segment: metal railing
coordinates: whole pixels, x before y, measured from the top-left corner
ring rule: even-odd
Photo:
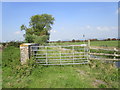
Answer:
[[[37,64],[38,62],[41,65],[62,65],[79,64],[88,64],[89,62],[89,60],[105,60],[112,61],[110,60],[115,61],[120,61],[120,52],[119,48],[112,48],[108,47],[110,48],[98,47],[91,47],[88,42],[88,45],[84,46],[78,45],[74,45],[58,46],[32,46],[30,47],[31,55],[31,56],[35,58]],[[96,50],[94,51],[92,53],[92,50]],[[91,55],[93,56],[95,57],[91,57]],[[101,51],[103,52],[100,52]],[[113,53],[110,53],[111,52]]]
[[[78,64],[85,64],[89,63],[89,59],[88,61],[89,57],[88,52],[89,50],[87,46],[73,45],[69,45],[65,46],[32,46],[30,47],[31,51],[31,56],[35,58],[37,64],[38,62],[41,65],[63,65]]]

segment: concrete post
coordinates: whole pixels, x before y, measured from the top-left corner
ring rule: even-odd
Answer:
[[[35,46],[39,44],[29,43],[23,43],[25,44],[21,44],[20,47],[20,51],[21,63],[22,65],[27,63],[27,60],[31,59],[30,58],[30,46]]]

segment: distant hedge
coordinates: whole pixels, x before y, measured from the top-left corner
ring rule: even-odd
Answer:
[[[20,45],[21,44],[25,42],[21,42],[17,41],[18,42],[14,41],[11,41],[9,42],[2,43],[3,47],[14,46],[15,47],[19,47]]]

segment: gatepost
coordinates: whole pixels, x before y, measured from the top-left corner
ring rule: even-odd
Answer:
[[[30,53],[31,49],[30,51],[30,46],[38,46],[40,44],[30,43],[24,43],[20,45],[20,54],[21,60],[20,58],[21,62],[22,65],[27,63],[27,59],[28,61],[30,59],[30,55],[31,51]]]

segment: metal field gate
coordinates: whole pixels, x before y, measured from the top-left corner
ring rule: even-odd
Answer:
[[[88,54],[89,51],[88,46],[74,45],[69,45],[65,46],[31,46],[31,56],[35,58],[37,64],[38,62],[41,65],[62,65],[77,64],[87,64],[89,60],[88,59],[89,55]]]

